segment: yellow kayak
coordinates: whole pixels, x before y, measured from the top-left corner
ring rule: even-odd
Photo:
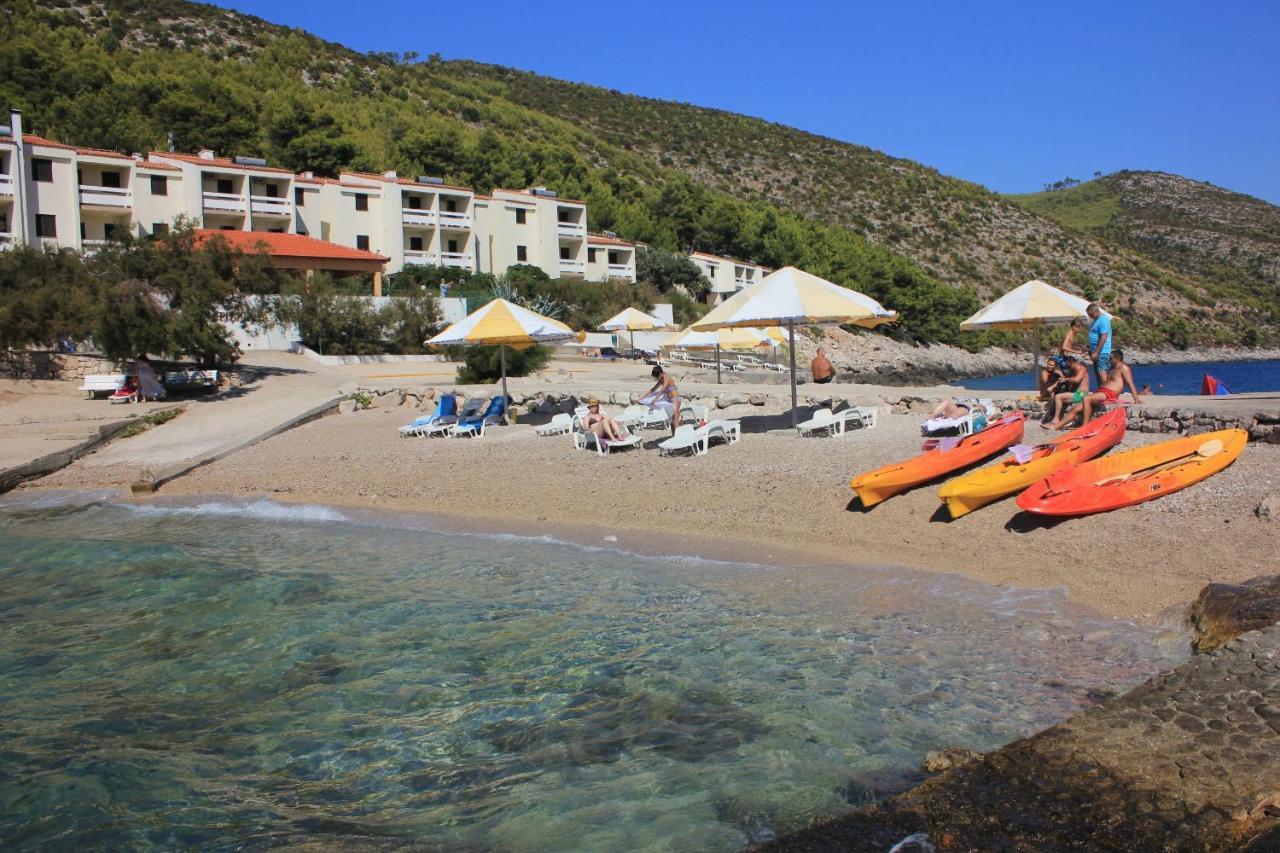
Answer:
[[[1096,457],[1117,444],[1124,436],[1126,425],[1126,414],[1123,408],[1117,408],[1049,442],[1031,449],[1030,458],[1020,461],[1012,455],[994,464],[975,470],[948,482],[939,489],[939,496],[947,507],[952,519],[957,519],[981,507],[1020,491],[1064,468]]]

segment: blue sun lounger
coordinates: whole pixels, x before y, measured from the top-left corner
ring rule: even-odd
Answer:
[[[420,435],[422,428],[438,423],[446,418],[455,418],[457,413],[457,400],[454,394],[446,394],[441,397],[434,412],[430,415],[420,416],[410,423],[398,429],[402,436]]]
[[[500,395],[491,399],[482,416],[467,418],[460,418],[456,424],[450,429],[449,434],[455,437],[466,436],[483,436],[485,427],[500,424],[503,420],[507,406],[507,398]]]

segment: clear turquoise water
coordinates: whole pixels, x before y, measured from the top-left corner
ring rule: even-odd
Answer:
[[[250,848],[309,841],[519,850],[734,850],[908,786],[925,751],[951,744],[986,749],[1050,724],[1087,705],[1089,688],[1123,688],[1182,658],[1182,643],[1145,628],[1068,613],[1057,594],[999,590],[950,576],[852,566],[814,585],[773,567],[648,558],[528,539],[446,535],[425,522],[345,516],[325,508],[229,503],[140,508],[94,500],[25,502],[0,503],[0,845],[11,849]]]

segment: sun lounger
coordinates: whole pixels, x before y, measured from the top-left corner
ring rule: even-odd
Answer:
[[[710,443],[713,438],[719,438],[730,444],[738,442],[741,437],[741,426],[738,420],[719,420],[709,422],[701,427],[690,425],[680,425],[673,436],[659,443],[660,456],[690,450],[693,455],[705,455],[709,450]]]
[[[446,394],[441,397],[437,404],[435,411],[430,415],[420,416],[410,423],[399,428],[400,435],[404,437],[422,435],[422,430],[435,424],[447,417],[455,417],[457,410],[457,403],[456,396],[452,394]],[[449,422],[454,423],[455,418]]]
[[[968,415],[957,418],[934,418],[926,421],[921,429],[922,435],[931,437],[940,436],[967,436],[986,428],[988,423],[1000,418],[1000,411],[988,400],[965,401],[970,407]]]
[[[569,433],[573,429],[574,417],[567,413],[559,413],[554,415],[549,423],[535,428],[536,434],[540,436],[547,436],[558,435],[564,433]]]
[[[426,437],[444,436],[449,434],[451,429],[461,420],[474,418],[482,414],[488,398],[471,398],[466,401],[457,415],[449,415],[443,416],[427,426],[419,427],[416,434]]]
[[[479,416],[464,419],[460,417],[456,424],[449,430],[449,435],[456,437],[483,437],[486,426],[496,426],[502,423],[506,410],[507,398],[500,395],[491,399],[483,414]]]
[[[88,374],[83,377],[83,382],[78,390],[87,392],[91,399],[100,393],[114,393],[126,384],[126,374]]]
[[[614,450],[641,446],[642,441],[640,437],[632,433],[624,426],[624,438],[616,440],[603,440],[592,431],[576,430],[573,434],[573,438],[575,449],[589,449],[594,447],[599,455],[603,456],[607,455]]]
[[[830,436],[841,435],[845,433],[849,423],[854,423],[862,427],[871,427],[876,425],[876,409],[872,407],[853,407],[834,412],[828,408],[817,409],[810,419],[796,426],[799,436],[814,435],[824,433]]]
[[[621,424],[629,428],[636,427],[644,422],[646,416],[650,411],[646,406],[640,405],[630,405],[615,419]]]

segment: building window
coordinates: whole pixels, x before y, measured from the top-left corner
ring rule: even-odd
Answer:
[[[87,232],[85,223],[81,222],[79,226],[80,237],[83,241],[87,236]]]
[[[618,253],[614,251],[608,251],[608,263],[612,265],[616,265],[620,263]]]
[[[219,230],[228,231],[232,231],[237,230],[235,226],[229,225],[222,225]]]
[[[150,191],[153,196],[167,196],[167,176],[150,176]]]
[[[419,252],[423,250],[423,238],[419,237],[410,237],[409,242],[409,247],[411,251]]]
[[[588,248],[588,263],[595,263],[597,259],[597,249],[593,248]]]
[[[231,179],[216,179],[216,192],[223,194],[234,194],[233,183]]]
[[[558,221],[562,223],[570,223],[570,215],[569,211],[565,210],[558,210]]]
[[[456,212],[456,202],[453,200],[445,200],[444,203],[446,212]]]
[[[355,194],[354,197],[355,211],[368,211],[368,196],[364,194]]]
[[[421,197],[414,195],[408,195],[406,198],[408,209],[415,210],[420,210],[422,201]]]
[[[559,255],[561,260],[570,260],[570,252],[569,248],[565,246],[561,246],[559,249]]]
[[[447,252],[455,254],[458,252],[458,244],[456,239],[451,239],[447,241]]]
[[[269,233],[284,233],[284,228],[268,228]]]
[[[305,192],[300,188],[295,188],[294,195],[294,201],[296,206],[300,207],[304,206],[305,200]]]
[[[526,224],[527,218],[527,211],[521,208],[518,208],[514,211],[515,215],[515,220],[516,224]]]
[[[362,250],[369,250],[369,237],[366,235],[356,235],[356,248]]]
[[[44,238],[57,238],[56,220],[56,216],[49,214],[36,214],[36,236]]]
[[[157,222],[152,224],[151,232],[153,236],[158,236],[166,234],[169,232],[169,223]]]
[[[526,262],[528,259],[526,246],[520,245],[516,245],[516,257],[518,262]]]
[[[44,158],[33,158],[31,162],[32,168],[32,180],[39,182],[53,182],[53,173],[51,160]]]
[[[0,233],[8,233],[9,231],[8,219],[6,214],[0,214]]]
[[[279,187],[275,184],[265,184],[266,197],[271,198],[279,198]]]
[[[105,240],[112,240],[116,234],[116,225],[111,223],[106,223],[103,227],[103,236]]]
[[[121,188],[121,175],[117,172],[102,172],[102,186],[105,188],[113,188],[117,189]]]

